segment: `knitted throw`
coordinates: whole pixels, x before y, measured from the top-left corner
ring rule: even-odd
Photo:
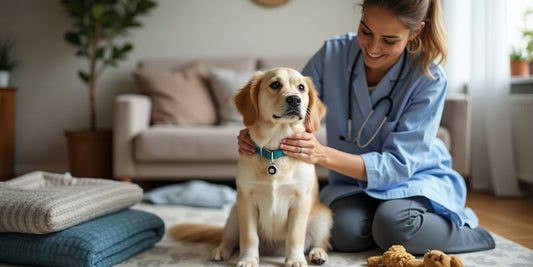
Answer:
[[[125,209],[139,202],[142,197],[142,189],[134,184],[110,180],[91,178],[76,178],[66,174],[57,174],[37,171],[16,178],[6,182],[0,182],[0,232],[12,232],[42,234],[58,231],[103,215]]]

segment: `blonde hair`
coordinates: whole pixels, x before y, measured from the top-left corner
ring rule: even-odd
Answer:
[[[413,33],[418,30],[423,21],[425,26],[417,37],[413,40],[408,42],[407,49],[411,54],[415,55],[414,60],[411,61],[411,64],[420,64],[419,66],[425,75],[431,78],[434,78],[428,69],[433,62],[440,64],[445,64],[447,57],[447,48],[445,32],[442,17],[442,11],[441,0],[364,0],[361,5],[363,10],[369,6],[377,6],[385,8],[391,12]]]

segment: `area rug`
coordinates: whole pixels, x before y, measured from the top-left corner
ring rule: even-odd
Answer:
[[[215,245],[177,242],[165,237],[152,248],[141,253],[117,265],[118,266],[148,266],[152,267],[161,266],[234,266],[237,260],[236,252],[228,262],[215,262],[209,261],[209,255]],[[496,243],[496,249],[480,252],[456,254],[466,266],[492,266],[533,267],[533,250],[527,248],[493,233]],[[197,208],[182,206],[159,206],[141,203],[132,208],[151,212],[161,217],[165,222],[167,227],[177,223],[188,222],[196,222],[220,225],[224,225],[229,210]],[[379,249],[357,253],[342,253],[330,252],[328,261],[323,266],[366,266],[366,259],[370,256],[378,255],[382,253]],[[283,266],[284,261],[283,257],[261,257],[259,266]]]

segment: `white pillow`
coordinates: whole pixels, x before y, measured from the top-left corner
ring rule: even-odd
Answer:
[[[254,71],[240,72],[228,69],[216,68],[212,68],[210,71],[210,81],[213,92],[219,106],[219,111],[221,122],[221,124],[229,124],[242,123],[242,118],[232,102],[232,97],[237,93],[239,89],[243,88],[252,77],[253,77]]]

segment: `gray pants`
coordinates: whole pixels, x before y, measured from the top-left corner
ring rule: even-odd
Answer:
[[[371,248],[376,245],[386,251],[391,245],[400,244],[404,246],[406,250],[414,254],[422,254],[429,250],[437,249],[447,253],[456,253],[485,250],[494,248],[495,244],[493,238],[487,231],[480,227],[472,229],[467,226],[461,228],[446,218],[434,213],[430,202],[424,197],[413,197],[404,199],[380,200],[372,198],[363,193],[334,201],[330,206],[334,215],[334,223],[330,241],[334,250],[345,252],[359,251]]]

